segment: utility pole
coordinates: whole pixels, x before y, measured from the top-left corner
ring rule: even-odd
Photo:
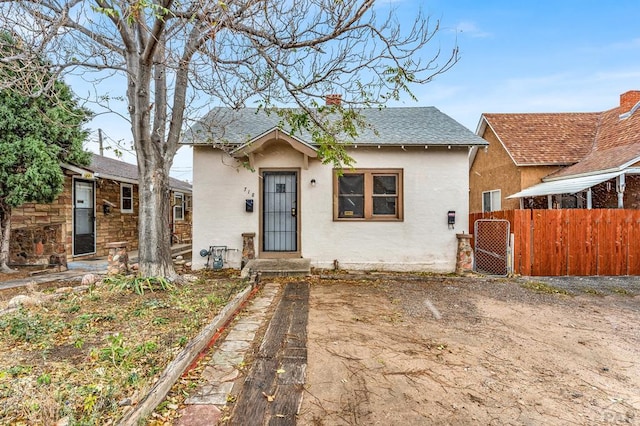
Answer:
[[[102,156],[104,155],[103,146],[103,140],[102,131],[99,127],[98,131],[99,141],[99,155]]]

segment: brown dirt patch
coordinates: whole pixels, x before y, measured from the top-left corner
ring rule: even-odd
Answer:
[[[405,280],[399,277],[356,281],[316,280],[311,288],[308,334],[308,362],[305,392],[298,423],[303,425],[444,424],[566,424],[639,423],[640,414],[640,299],[629,295],[600,296],[589,294],[574,296],[536,292],[513,281],[480,279],[432,278]]]
[[[40,285],[23,287],[19,290],[42,303],[28,305],[16,310],[6,309],[8,297],[6,291],[0,291],[0,407],[0,424],[96,424],[114,424],[145,395],[162,371],[202,328],[209,323],[246,283],[229,272],[215,273],[204,271],[192,280],[166,288],[146,286],[144,294],[136,294],[124,285],[131,282],[115,278],[113,282],[98,283],[87,290],[52,295]],[[157,409],[164,413],[176,412],[179,400],[175,398]],[[43,286],[71,284],[57,281]]]

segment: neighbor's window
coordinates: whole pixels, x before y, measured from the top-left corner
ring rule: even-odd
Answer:
[[[497,211],[501,210],[501,190],[493,190],[489,191],[483,192],[482,211],[485,212]]]
[[[127,184],[122,183],[120,187],[121,191],[120,196],[120,209],[121,213],[133,213],[133,185]]]
[[[174,200],[173,215],[174,221],[179,221],[184,220],[184,195],[181,193],[174,193]]]
[[[334,205],[334,220],[403,220],[402,189],[402,170],[396,169],[358,169],[351,171],[344,171],[341,176],[335,170],[334,191],[336,201]]]

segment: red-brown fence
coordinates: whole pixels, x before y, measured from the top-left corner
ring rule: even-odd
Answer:
[[[513,249],[513,272],[517,274],[536,276],[557,276],[570,275],[577,276],[600,275],[640,275],[640,210],[622,209],[596,209],[592,210],[574,209],[562,209],[560,210],[516,210],[469,214],[469,227],[472,231],[475,220],[492,218],[509,220],[514,238]]]

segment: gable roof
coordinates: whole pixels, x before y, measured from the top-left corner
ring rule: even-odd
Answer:
[[[484,113],[482,117],[479,133],[483,133],[486,126],[490,127],[503,145],[517,166],[546,165],[571,165],[581,160],[591,151],[596,139],[597,124],[600,119],[601,113],[524,113],[506,114]]]
[[[356,138],[348,141],[356,145],[423,145],[464,146],[487,145],[487,142],[451,118],[434,107],[390,107],[379,109],[364,109],[357,111],[363,115],[367,125],[364,129],[360,129]],[[213,109],[198,123],[191,128],[183,140],[182,144],[216,144],[227,143],[233,145],[245,144],[274,129],[280,128],[290,134],[290,128],[282,125],[280,117],[275,113],[267,114],[263,109],[251,108],[234,109],[218,107]],[[310,145],[312,141],[311,135],[305,132],[293,136]]]
[[[82,169],[92,172],[97,177],[111,179],[122,182],[138,184],[139,180],[138,166],[92,153],[91,156],[91,162],[89,166],[83,166]],[[170,189],[177,191],[191,193],[192,191],[192,185],[184,181],[170,177],[169,182]],[[64,165],[62,166],[73,170],[79,168],[72,166]]]
[[[621,95],[621,106],[602,112],[588,113],[541,113],[519,114],[483,114],[478,129],[478,134],[483,134],[487,126],[492,129],[517,166],[548,165],[566,166],[542,180],[549,181],[621,171],[640,161],[640,91],[631,91]]]

